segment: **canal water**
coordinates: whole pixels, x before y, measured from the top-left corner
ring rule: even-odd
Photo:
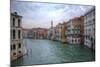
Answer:
[[[42,40],[44,39],[40,40],[28,39],[24,39],[23,43],[24,42],[26,44],[27,48],[28,54],[24,55],[23,57],[19,58],[16,60],[12,62],[11,61],[11,65],[17,66],[21,65],[19,66],[26,65],[30,65],[45,64],[49,64],[60,63],[79,62],[90,61],[94,61],[95,59],[95,53],[94,51],[90,49],[85,46],[80,45],[64,44],[61,43],[56,41],[46,40]]]

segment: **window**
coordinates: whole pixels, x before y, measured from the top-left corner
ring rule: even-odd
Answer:
[[[20,53],[21,53],[21,51],[17,51]]]
[[[13,39],[15,39],[15,33],[16,33],[14,29],[13,31]]]
[[[21,48],[21,43],[19,43],[18,46],[18,48]]]
[[[74,42],[76,42],[76,39],[74,39]]]
[[[72,41],[73,43],[73,38]]]
[[[16,54],[14,51],[13,55],[15,56]]]
[[[18,31],[18,37],[20,40],[20,33],[21,33],[19,29]]]
[[[90,38],[92,42],[93,42],[93,38]]]
[[[78,42],[80,42],[80,39],[78,39]],[[82,40],[81,39],[81,41],[82,41]]]
[[[95,18],[94,17],[93,22],[95,22]]]
[[[18,27],[20,27],[20,19],[18,19]]]
[[[10,50],[13,50],[12,44],[10,48],[12,49]]]
[[[86,39],[88,39],[88,36],[86,36]]]
[[[13,18],[13,26],[15,26],[15,18]]]
[[[12,29],[10,32],[11,40],[12,38]]]
[[[14,43],[13,45],[13,50],[17,49],[16,48],[16,45]]]

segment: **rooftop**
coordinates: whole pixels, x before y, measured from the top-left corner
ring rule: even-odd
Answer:
[[[12,16],[21,17],[23,17],[17,14],[19,13],[16,12],[11,13]]]

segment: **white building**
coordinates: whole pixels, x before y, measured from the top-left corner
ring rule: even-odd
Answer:
[[[11,60],[14,60],[18,58],[19,57],[21,57],[24,53],[24,47],[22,43],[22,29],[21,25],[22,21],[22,16],[20,16],[15,12],[13,13],[11,13],[10,24],[11,29],[10,27],[11,34],[10,37],[11,35],[11,42],[10,40],[11,44],[10,42],[11,46],[11,53],[10,51],[11,56]]]
[[[95,46],[95,7],[93,7],[93,8],[86,13],[85,12],[84,19],[84,39],[85,37],[84,41],[84,45],[88,46],[89,48],[93,48],[94,50]]]
[[[71,34],[71,30],[72,26],[71,20],[70,19],[67,23],[67,27],[66,34],[67,35],[66,39],[67,43],[72,43],[72,38],[70,34]]]

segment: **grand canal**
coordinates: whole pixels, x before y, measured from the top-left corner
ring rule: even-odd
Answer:
[[[62,63],[77,62],[92,61],[96,60],[95,59],[95,52],[88,48],[82,45],[77,45],[67,44],[63,44],[59,42],[55,41],[47,40],[40,40],[28,39],[24,39],[24,41],[23,41],[26,45],[28,52],[29,53],[23,56],[24,57],[19,58],[15,61],[11,62],[12,65],[19,65],[17,66],[22,65],[20,66],[25,65],[30,65],[43,64],[47,64]]]

